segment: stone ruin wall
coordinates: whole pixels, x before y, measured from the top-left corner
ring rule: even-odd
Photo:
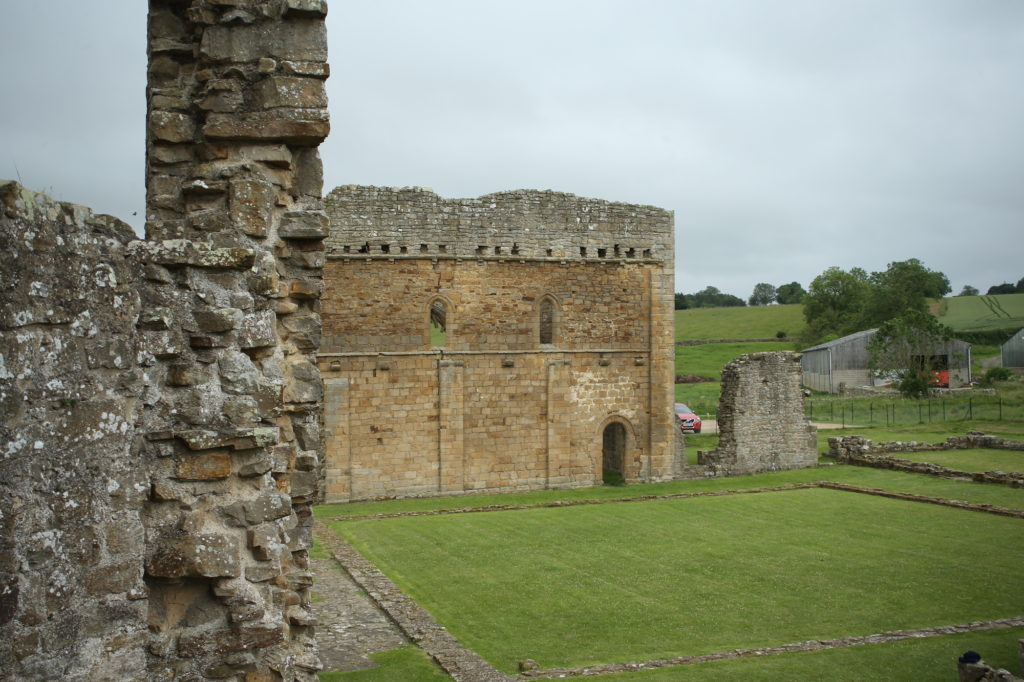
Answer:
[[[126,248],[135,235],[125,223],[27,191],[14,182],[0,183],[0,253],[4,294],[0,302],[0,515],[0,660],[4,679],[146,679],[147,587],[143,575],[146,542],[141,510],[150,489],[136,436],[146,393],[144,370],[137,361],[136,321],[142,306],[135,285],[142,280],[142,266],[126,257]]]
[[[971,472],[949,468],[929,462],[916,461],[893,456],[889,453],[916,452],[931,452],[963,449],[984,448],[989,449],[1024,450],[1024,442],[1010,440],[976,431],[970,431],[964,436],[955,436],[938,443],[909,442],[893,441],[875,443],[870,439],[855,435],[829,438],[829,457],[835,459],[837,463],[925,474],[952,479],[969,479],[976,482],[1001,484],[1016,488],[1024,487],[1024,473],[1018,471],[1006,472],[995,470],[980,472]]]
[[[309,607],[311,504],[317,494],[322,386],[314,359],[320,336],[319,302],[327,218],[322,209],[320,160],[315,146],[327,135],[325,4],[319,0],[150,0],[147,177],[147,242],[135,241],[125,224],[5,183],[0,186],[4,301],[0,311],[0,407],[3,411],[2,521],[4,550],[0,564],[0,653],[5,675],[15,679],[122,680],[179,679],[313,680],[318,666]]]
[[[672,215],[660,209],[580,198],[569,194],[523,190],[470,199],[443,199],[428,190],[346,186],[331,191],[326,203],[331,220],[323,303],[324,337],[319,360],[326,384],[326,496],[329,501],[383,497],[582,486],[601,482],[603,428],[612,420],[623,424],[627,434],[624,459],[627,481],[662,480],[678,476],[682,460],[677,454],[671,413],[673,357]],[[432,348],[428,329],[430,303],[441,298],[448,310],[445,348]],[[554,306],[554,343],[540,344],[540,305],[547,297]]]
[[[722,387],[718,413],[719,445],[715,451],[700,454],[698,463],[706,465],[708,475],[742,475],[808,467],[817,465],[816,428],[810,424],[804,413],[799,354],[791,352],[761,352],[743,355],[728,363],[722,373]]]

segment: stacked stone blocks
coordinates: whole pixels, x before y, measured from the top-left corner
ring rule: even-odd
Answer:
[[[146,241],[131,241],[131,231],[115,220],[29,192],[12,182],[0,185],[4,280],[11,285],[0,326],[0,372],[6,448],[0,485],[11,506],[2,514],[4,554],[0,603],[4,672],[20,679],[177,679],[314,680],[318,665],[309,607],[311,526],[321,460],[321,381],[314,359],[321,337],[319,310],[327,219],[321,200],[321,169],[316,147],[327,133],[325,5],[321,0],[150,0]]]
[[[154,670],[222,676],[246,673],[285,679],[313,679],[317,664],[308,589],[312,582],[307,560],[320,457],[320,405],[323,387],[313,358],[320,341],[319,302],[327,218],[321,202],[322,172],[316,147],[327,134],[325,2],[317,0],[151,1],[147,205],[147,241],[138,250],[147,267],[146,311],[171,310],[155,331],[174,340],[173,348],[161,350],[153,375],[166,386],[160,403],[146,415],[146,450],[153,455],[153,503],[144,510],[149,534],[156,540],[145,565],[151,584],[150,626],[156,633],[151,649],[169,660],[154,662]],[[207,267],[175,257],[178,249],[238,253],[237,261]],[[183,614],[179,605],[189,589],[199,593]],[[207,616],[189,617],[202,604]]]
[[[814,466],[817,462],[816,428],[810,424],[804,413],[801,377],[800,354],[791,352],[764,352],[743,355],[728,363],[722,373],[722,387],[718,413],[719,445],[716,451],[700,454],[698,461],[705,466],[707,475],[741,475]]]
[[[148,393],[135,325],[142,306],[136,287],[143,267],[125,256],[133,234],[124,222],[26,190],[15,182],[0,182],[0,254],[4,293],[0,301],[0,505],[0,657],[4,679],[144,679],[148,588],[144,580],[145,534],[141,512],[150,484],[145,468],[139,466],[141,444],[136,427]]]

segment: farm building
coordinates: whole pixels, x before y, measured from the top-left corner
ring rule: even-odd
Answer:
[[[830,393],[840,393],[846,388],[871,387],[881,385],[885,382],[875,377],[868,367],[869,356],[867,347],[877,328],[859,332],[806,349],[802,353],[803,385],[809,388]],[[939,368],[938,376],[941,382],[936,385],[947,387],[958,387],[970,384],[971,345],[965,342],[954,339],[936,349],[930,359],[933,365]]]
[[[1024,327],[1001,345],[1001,362],[1003,367],[1024,368]]]

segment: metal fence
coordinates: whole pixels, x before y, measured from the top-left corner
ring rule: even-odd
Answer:
[[[856,426],[887,426],[979,420],[1006,421],[1024,421],[1024,405],[1018,402],[1008,402],[996,396],[970,396],[961,398],[936,398],[921,400],[898,400],[882,401],[871,399],[809,399],[805,401],[805,413],[811,421]]]

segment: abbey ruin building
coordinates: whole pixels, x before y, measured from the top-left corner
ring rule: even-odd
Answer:
[[[324,334],[317,360],[325,381],[326,497],[328,502],[381,497],[598,485],[609,474],[631,482],[667,480],[680,474],[672,412],[673,334],[673,220],[670,212],[652,207],[608,202],[548,191],[503,192],[474,199],[443,199],[429,190],[346,186],[331,191],[325,202],[330,220],[322,311]]]

